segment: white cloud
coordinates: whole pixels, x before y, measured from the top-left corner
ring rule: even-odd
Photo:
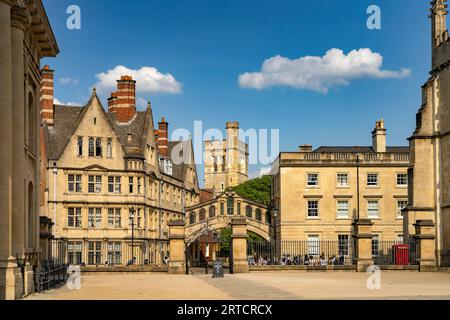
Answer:
[[[81,106],[84,104],[77,102],[61,102],[59,99],[55,98],[54,97],[53,102],[55,105],[76,106]]]
[[[412,73],[410,69],[403,68],[399,71],[381,70],[383,58],[381,54],[373,52],[368,48],[363,48],[358,50],[354,50],[345,55],[343,51],[336,48],[329,50],[323,57],[315,56],[307,56],[292,60],[278,55],[264,61],[261,72],[242,73],[239,77],[239,84],[242,88],[261,89],[277,86],[286,86],[298,89],[304,89],[311,90],[326,94],[331,87],[336,86],[348,85],[350,81],[360,78],[400,78],[409,76]]]
[[[80,82],[79,81],[78,79],[74,79],[70,77],[66,77],[64,78],[60,78],[59,82],[60,82],[61,85],[76,85]]]
[[[143,67],[137,70],[134,70],[122,65],[119,65],[106,72],[97,74],[96,77],[99,80],[96,85],[97,91],[101,94],[109,96],[111,92],[116,91],[116,80],[119,80],[121,76],[128,75],[133,77],[133,79],[137,81],[136,88],[137,93],[142,95],[159,93],[172,94],[177,94],[182,92],[182,84],[179,82],[169,73],[165,74],[160,73],[155,67]]]

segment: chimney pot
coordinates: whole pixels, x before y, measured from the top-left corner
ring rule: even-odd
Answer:
[[[299,152],[310,152],[314,151],[312,149],[312,145],[308,144],[302,144],[304,145],[300,145],[299,148]]]
[[[41,72],[40,95],[40,108],[41,120],[49,125],[53,125],[54,121],[54,102],[53,104],[54,96],[54,71],[50,69],[49,65],[45,65]]]

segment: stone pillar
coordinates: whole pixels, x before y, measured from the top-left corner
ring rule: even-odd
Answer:
[[[419,220],[414,224],[416,231],[415,237],[417,245],[417,251],[419,262],[420,271],[436,271],[437,267],[436,258],[435,225],[432,220]]]
[[[24,256],[24,251],[27,246],[25,242],[26,214],[28,205],[25,196],[27,194],[24,177],[26,171],[25,142],[25,114],[24,110],[25,106],[24,77],[24,60],[23,56],[24,48],[24,34],[28,19],[24,8],[19,8],[15,7],[11,12],[11,28],[12,54],[12,111],[13,133],[12,137],[13,143],[12,148],[13,170],[13,235],[13,247],[12,249],[13,255],[17,255],[22,259]]]
[[[352,223],[354,231],[353,236],[355,240],[355,253],[357,268],[357,272],[366,272],[368,267],[374,264],[372,256],[372,236],[373,238],[372,230],[373,222],[369,219],[357,219]]]
[[[185,222],[182,220],[175,221],[171,221],[168,223],[169,229],[169,266],[168,270],[169,274],[185,274],[186,268],[185,245]]]
[[[0,126],[0,300],[6,299],[11,300],[17,298],[16,291],[16,282],[20,284],[20,278],[16,281],[16,277],[20,277],[20,270],[15,262],[12,251],[12,162],[12,107],[12,58],[11,35],[11,0],[0,0],[0,86],[1,90],[0,99],[0,108],[2,115],[2,123]]]
[[[247,224],[246,219],[241,217],[232,219],[232,253],[233,273],[249,273],[249,268],[247,256]]]

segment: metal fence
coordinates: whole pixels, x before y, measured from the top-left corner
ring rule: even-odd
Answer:
[[[67,241],[58,239],[51,242],[51,256],[49,259],[56,265],[68,264],[71,265],[94,266],[139,265],[160,265],[165,263],[169,257],[169,241],[165,239],[161,240],[143,241],[136,241],[133,243],[129,239],[105,241],[88,241],[74,240]]]
[[[293,241],[278,241],[274,242],[260,241],[256,241],[248,242],[247,251],[249,265],[296,265],[317,266],[340,265],[350,265],[354,264],[354,248],[353,241],[346,240],[344,241],[324,241],[297,240]]]
[[[40,293],[56,287],[62,284],[66,283],[69,276],[68,271],[68,265],[60,264],[55,264],[52,260],[47,262],[42,262],[39,267],[36,267],[35,270],[34,275],[35,291]]]
[[[418,246],[416,241],[412,241],[407,243],[400,241],[379,241],[373,238],[372,243],[372,255],[375,265],[414,265],[418,264]]]

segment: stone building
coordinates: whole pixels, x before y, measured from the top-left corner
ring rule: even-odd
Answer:
[[[128,263],[134,256],[137,263],[161,264],[168,251],[168,221],[184,219],[186,207],[199,203],[198,181],[191,141],[168,141],[168,124],[163,117],[155,131],[151,105],[144,111],[136,111],[135,100],[135,82],[130,76],[123,76],[117,82],[117,89],[108,100],[108,108],[106,112],[94,89],[91,97],[84,107],[53,105],[53,96],[47,93],[41,101],[43,125],[42,172],[42,215],[50,218],[54,221],[53,231],[55,238],[53,245],[53,256],[66,263],[92,265],[105,264],[120,265]],[[42,71],[47,79],[53,79],[54,72],[47,67]],[[52,81],[45,81],[42,87],[49,92],[53,92]]]
[[[270,242],[272,233],[271,225],[272,219],[268,206],[257,202],[246,199],[230,189],[216,197],[186,208],[186,227],[185,229],[187,248],[192,265],[197,265],[202,261],[213,262],[220,256],[220,245],[224,242],[220,237],[221,230],[228,228],[233,218],[245,218],[247,225],[247,231],[256,235]]]
[[[248,180],[248,145],[239,140],[239,122],[226,122],[226,139],[210,141],[205,141],[205,148],[204,155],[205,163],[204,170],[205,188],[220,193],[224,191],[228,188],[236,186]]]
[[[37,265],[39,257],[39,136],[39,102],[41,76],[39,70],[40,60],[45,57],[53,57],[60,53],[44,8],[40,0],[17,1],[13,0],[1,0],[0,5],[0,87],[2,91],[0,95],[0,105],[2,112],[2,123],[0,127],[0,299],[12,299],[19,298],[33,291],[33,266]]]
[[[405,233],[411,236],[415,235],[416,223],[420,221],[429,221],[436,226],[436,236],[435,249],[440,252],[437,256],[441,264],[450,264],[450,128],[450,41],[446,25],[446,15],[448,14],[446,0],[433,0],[431,4],[432,39],[431,43],[432,53],[432,63],[430,77],[422,88],[422,104],[416,116],[416,128],[410,139],[411,156],[409,204],[405,216]],[[436,263],[430,260],[431,265]]]
[[[311,145],[304,145],[296,152],[281,152],[274,165],[273,190],[273,205],[279,213],[275,219],[276,240],[305,240],[313,243],[317,241],[337,241],[348,246],[352,238],[352,222],[356,219],[369,219],[373,220],[374,245],[383,240],[390,241],[401,241],[403,236],[403,223],[402,210],[407,204],[407,189],[408,185],[407,172],[409,161],[409,147],[386,147],[386,130],[382,120],[377,123],[372,133],[373,141],[372,146],[358,147],[321,147],[313,151]]]

